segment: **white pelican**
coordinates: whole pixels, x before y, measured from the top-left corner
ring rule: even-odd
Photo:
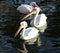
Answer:
[[[42,13],[42,14],[39,15],[39,13],[41,10],[37,5],[32,12],[31,12],[22,19],[23,20],[27,18],[33,14],[34,14],[32,17],[32,19],[30,23],[31,25],[36,27],[36,28],[40,30],[40,32],[44,32],[45,28],[46,30],[47,24],[46,19],[47,19],[46,15]]]
[[[18,30],[14,37],[16,37],[22,28],[23,28],[22,32],[20,33],[21,37],[23,40],[27,40],[27,41],[31,39],[37,38],[38,36],[38,34],[39,30],[34,27],[30,27],[26,28],[27,26],[27,22],[25,21],[23,21],[19,24],[21,25]]]

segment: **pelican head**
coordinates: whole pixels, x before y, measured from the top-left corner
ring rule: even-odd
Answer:
[[[16,37],[21,30],[22,28],[26,28],[28,25],[26,21],[22,21],[20,24],[20,26],[15,34],[14,38],[15,37]]]
[[[20,24],[22,28],[29,26],[28,25],[26,21],[22,21]]]

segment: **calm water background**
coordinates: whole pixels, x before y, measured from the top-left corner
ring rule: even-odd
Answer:
[[[16,49],[16,47],[19,47],[19,43],[17,44],[17,40],[13,38],[14,35],[19,26],[20,21],[21,23],[21,19],[23,16],[21,15],[24,15],[20,13],[16,10],[17,6],[18,6],[22,3],[23,5],[23,3],[30,4],[28,3],[32,2],[32,0],[27,0],[23,1],[25,0],[21,0],[18,2],[15,0],[4,0],[6,1],[3,0],[1,1],[0,2],[0,53],[19,53]],[[55,1],[57,0],[48,1],[48,0],[47,1],[43,0],[33,0],[34,1],[36,1],[38,5],[42,8],[43,12],[47,15],[48,19],[47,18],[48,26],[44,34],[43,36],[42,34],[41,38],[40,36],[42,44],[39,48],[39,51],[36,53],[60,53],[60,14],[59,16],[60,10],[60,0]],[[18,41],[19,42],[19,39]]]

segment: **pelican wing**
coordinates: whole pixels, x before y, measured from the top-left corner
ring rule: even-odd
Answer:
[[[23,36],[25,40],[31,39],[37,37],[38,36],[38,32],[39,32],[36,28],[32,27],[30,27],[26,29],[24,35]]]
[[[45,14],[42,13],[42,14],[39,15],[38,18],[37,18],[38,20],[37,21],[38,21],[38,24],[37,27],[41,26],[40,27],[46,24],[46,19],[48,18],[45,16]],[[39,19],[40,18],[40,19]]]

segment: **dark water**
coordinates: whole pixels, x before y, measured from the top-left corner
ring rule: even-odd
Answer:
[[[0,53],[19,53],[19,52],[16,48],[16,47],[20,47],[19,43],[17,45],[17,40],[19,42],[19,38],[18,40],[14,39],[13,37],[15,33],[19,26],[19,24],[21,20],[21,18],[24,16],[21,16],[22,14],[18,12],[17,13],[16,7],[20,5],[21,3],[25,3],[29,4],[32,0],[27,0],[29,1],[25,0],[26,1],[23,0],[20,2],[15,1],[14,3],[14,0],[4,0],[6,1],[2,0],[0,2]],[[47,15],[48,19],[47,18],[48,26],[43,36],[41,36],[41,40],[42,44],[39,48],[39,51],[36,53],[60,53],[60,14],[59,16],[60,10],[60,1],[59,0],[55,1],[57,0],[47,1],[47,2],[44,0],[34,0],[32,1],[36,1],[38,5],[42,8],[44,13]]]

